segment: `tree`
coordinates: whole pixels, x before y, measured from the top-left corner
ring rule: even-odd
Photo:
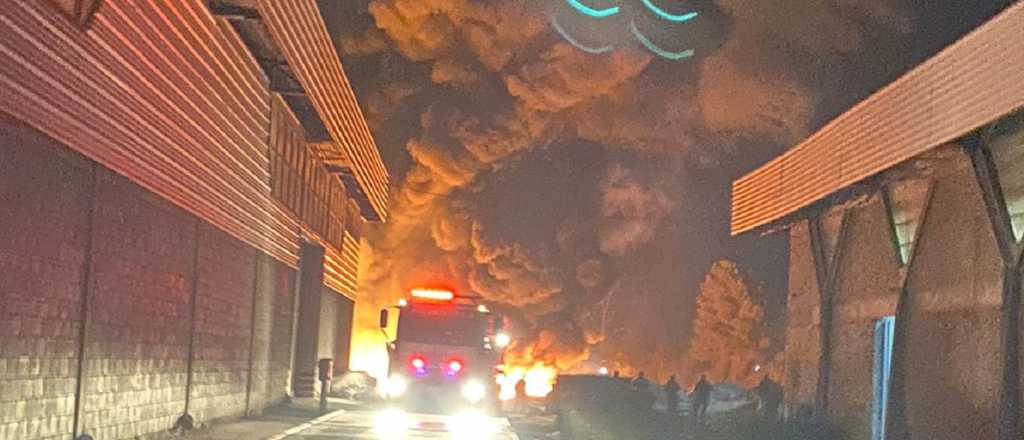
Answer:
[[[712,265],[701,285],[701,292],[697,300],[697,310],[689,352],[691,359],[707,372],[710,380],[717,381],[727,380],[742,385],[749,385],[760,378],[754,369],[763,359],[765,350],[768,346],[768,339],[763,336],[762,324],[763,308],[755,301],[756,294],[733,261],[719,260]]]

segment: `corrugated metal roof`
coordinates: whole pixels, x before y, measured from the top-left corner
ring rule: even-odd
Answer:
[[[962,136],[1024,105],[1024,2],[1018,2],[988,22],[894,82],[855,106],[794,148],[733,183],[731,233],[736,235],[773,222],[839,190],[928,150]]]

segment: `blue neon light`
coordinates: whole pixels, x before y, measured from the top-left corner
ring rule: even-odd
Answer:
[[[578,0],[566,0],[573,8],[582,13],[597,18],[603,18],[617,14],[621,9],[617,6],[599,10],[590,7],[582,3]]]
[[[664,58],[674,60],[678,60],[690,57],[694,55],[694,50],[690,49],[679,52],[673,52],[667,51],[657,46],[643,35],[636,26],[634,21],[631,20],[630,25],[631,31],[636,38],[650,51]]]
[[[609,45],[601,47],[596,47],[596,48],[584,45],[576,40],[565,31],[558,22],[555,16],[551,16],[550,21],[553,27],[564,39],[577,48],[585,52],[593,54],[601,54],[612,50],[613,46]]]
[[[667,20],[677,22],[683,22],[688,21],[698,16],[698,12],[692,12],[681,15],[674,15],[667,12],[656,6],[649,0],[641,0],[646,7],[659,16]]]

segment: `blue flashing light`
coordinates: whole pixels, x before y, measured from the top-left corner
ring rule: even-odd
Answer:
[[[582,13],[595,18],[605,18],[617,14],[621,9],[617,6],[604,9],[594,9],[582,3],[578,0],[566,0],[573,8]]]
[[[630,24],[631,31],[636,38],[650,51],[664,58],[672,60],[678,60],[690,57],[694,55],[694,50],[690,49],[679,52],[673,52],[665,50],[657,46],[642,34],[636,26],[635,21],[631,21]]]
[[[584,45],[576,40],[566,32],[558,22],[555,16],[551,16],[550,22],[551,22],[553,28],[567,41],[578,49],[591,54],[599,54],[608,52],[612,50],[613,46],[609,45],[601,47],[592,47]]]
[[[671,14],[658,7],[651,2],[651,0],[641,0],[646,7],[657,15],[664,19],[675,22],[683,22],[688,21],[698,16],[698,12],[692,12],[680,15]]]

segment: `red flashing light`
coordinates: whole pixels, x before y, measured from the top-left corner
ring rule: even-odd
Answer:
[[[451,360],[448,364],[448,369],[453,373],[457,373],[462,370],[463,366],[461,362],[457,360]]]
[[[432,289],[413,289],[410,294],[415,298],[442,301],[451,301],[454,297],[453,291]]]
[[[425,368],[426,364],[426,360],[420,357],[415,357],[411,359],[410,363],[412,367],[418,370],[421,370]]]

